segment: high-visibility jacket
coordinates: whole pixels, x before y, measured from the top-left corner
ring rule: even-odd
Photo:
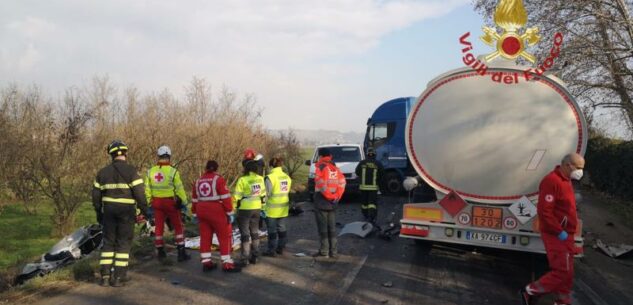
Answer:
[[[175,198],[176,195],[182,200],[183,204],[186,204],[187,198],[181,179],[180,175],[176,168],[173,167],[167,163],[163,164],[159,163],[148,170],[144,181],[145,183],[145,195],[149,203],[152,198]]]
[[[231,201],[231,195],[227,187],[223,177],[216,173],[207,171],[194,183],[192,193],[192,212],[196,214],[196,207],[198,204],[205,203],[221,204],[226,212],[231,212],[233,208]]]
[[[95,208],[101,210],[103,204],[110,203],[117,203],[135,205],[145,214],[147,203],[144,196],[144,190],[143,181],[137,173],[136,169],[125,161],[121,160],[114,160],[111,164],[105,167],[98,172],[93,184],[92,199]]]
[[[233,202],[232,203],[234,208],[242,210],[250,210],[261,209],[266,197],[266,189],[263,177],[255,173],[252,172],[239,178],[235,187],[232,198]]]
[[[345,190],[346,181],[344,175],[340,170],[340,169],[333,164],[331,157],[321,157],[315,166],[315,192],[320,192],[324,198],[330,201],[336,201],[341,199]]]
[[[360,161],[355,170],[356,175],[360,177],[361,181],[360,180],[359,190],[368,190],[375,191],[379,190],[379,183],[382,177],[383,168],[382,164],[378,161],[370,159],[367,159]]]
[[[283,171],[281,167],[277,167],[272,169],[266,177],[267,200],[265,209],[267,217],[278,218],[287,217],[289,212],[289,194],[292,182],[291,178]]]

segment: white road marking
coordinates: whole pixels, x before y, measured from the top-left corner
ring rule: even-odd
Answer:
[[[347,292],[347,291],[357,276],[367,259],[369,255],[365,255],[360,261],[358,265],[346,275],[343,281],[343,284],[339,290],[337,296],[330,302],[326,305],[336,305],[340,304]]]

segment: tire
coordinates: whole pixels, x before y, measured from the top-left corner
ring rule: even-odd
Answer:
[[[391,171],[386,174],[384,180],[385,189],[387,194],[396,195],[396,194],[400,194],[403,190],[402,181],[399,174],[396,172]]]

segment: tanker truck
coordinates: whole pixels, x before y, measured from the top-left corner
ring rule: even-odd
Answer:
[[[405,144],[411,164],[421,179],[434,189],[438,199],[427,203],[410,203],[403,206],[400,237],[425,241],[486,247],[537,253],[546,253],[539,234],[539,224],[536,216],[538,191],[540,180],[558,165],[566,153],[577,152],[584,155],[588,138],[586,122],[578,105],[561,80],[552,75],[527,74],[530,68],[503,61],[488,64],[487,71],[477,71],[467,67],[450,71],[432,80],[411,108],[405,131]],[[582,251],[582,221],[575,239],[578,254]]]

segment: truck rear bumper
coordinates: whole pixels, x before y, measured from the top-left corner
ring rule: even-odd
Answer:
[[[546,253],[539,233],[515,231],[491,230],[483,228],[460,226],[448,223],[437,223],[433,222],[402,219],[400,237],[414,239],[445,243],[484,247],[542,254]],[[582,248],[584,240],[580,237],[576,237],[575,242],[577,248]],[[576,257],[583,256],[580,252]]]

